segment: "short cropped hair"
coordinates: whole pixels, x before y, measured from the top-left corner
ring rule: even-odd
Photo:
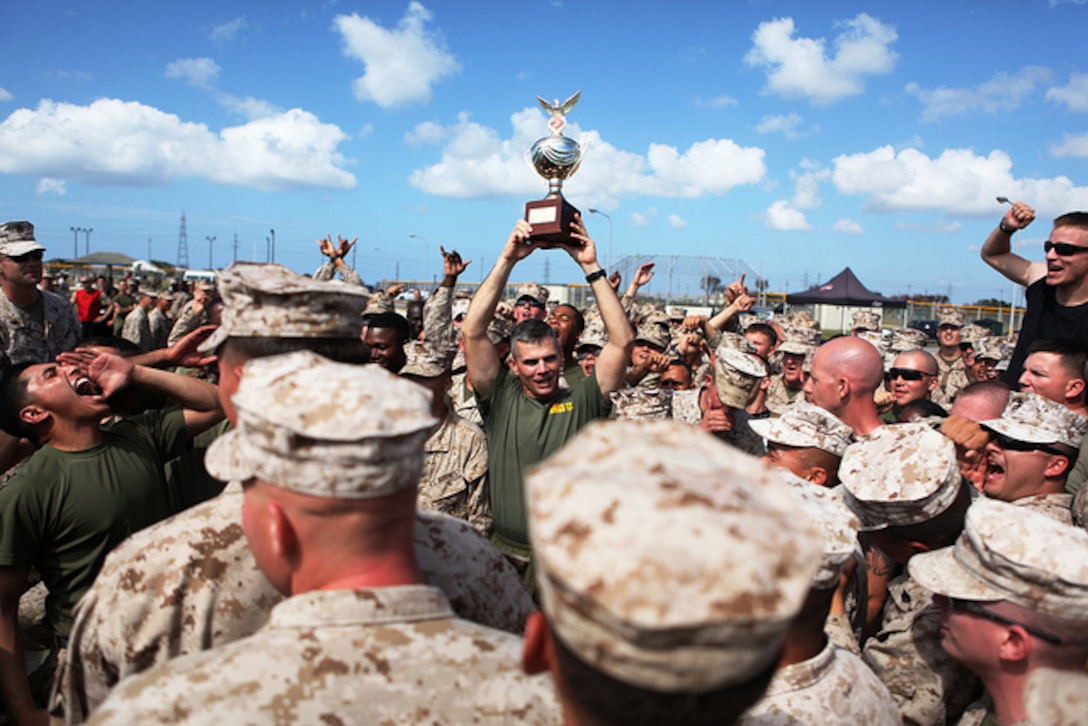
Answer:
[[[381,328],[392,329],[398,336],[401,344],[407,342],[411,336],[411,327],[409,321],[403,316],[394,312],[384,312],[369,318],[366,324],[369,329],[374,329]]]
[[[1068,339],[1040,339],[1031,343],[1028,348],[1028,355],[1035,353],[1051,353],[1059,356],[1062,367],[1070,377],[1088,380],[1088,346],[1076,340]]]
[[[769,324],[761,322],[755,322],[748,326],[744,331],[745,334],[752,333],[759,333],[765,335],[768,339],[772,347],[778,344],[778,335],[774,328]]]
[[[11,366],[5,366],[2,372],[0,382],[0,429],[12,436],[19,438],[27,438],[37,445],[38,439],[35,428],[21,419],[20,412],[24,407],[30,403],[27,382],[21,375],[34,363],[29,362]]]
[[[531,345],[538,344],[548,339],[553,340],[558,348],[558,339],[554,330],[543,320],[532,318],[523,321],[515,326],[510,337],[511,352],[516,351],[516,343],[523,343]]]
[[[1053,227],[1056,228],[1069,226],[1078,228],[1088,230],[1088,212],[1080,211],[1073,211],[1057,217],[1054,221]]]

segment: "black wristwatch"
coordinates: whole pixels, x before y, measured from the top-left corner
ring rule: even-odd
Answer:
[[[588,284],[592,284],[596,280],[606,277],[606,271],[602,268],[597,270],[586,275],[585,279]]]
[[[1002,218],[999,223],[999,229],[1004,233],[1009,235],[1013,235],[1016,230],[1008,226],[1004,218]]]

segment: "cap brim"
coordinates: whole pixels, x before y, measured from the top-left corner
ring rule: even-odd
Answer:
[[[928,590],[950,598],[978,601],[990,601],[1007,599],[1008,595],[980,580],[961,565],[955,558],[955,546],[949,546],[936,551],[917,554],[911,557],[908,564],[909,575]]]
[[[979,422],[983,428],[990,429],[997,433],[1018,441],[1036,444],[1048,444],[1059,443],[1058,436],[1050,434],[1040,427],[1026,424],[1020,424],[1000,418]]]
[[[229,331],[224,325],[220,325],[205,341],[198,346],[197,351],[203,354],[214,353],[219,347],[229,336]]]
[[[231,430],[216,438],[207,448],[204,461],[207,472],[214,478],[224,482],[237,481],[245,481],[255,476],[253,467],[248,464],[247,458],[244,454],[240,436],[238,430]]]

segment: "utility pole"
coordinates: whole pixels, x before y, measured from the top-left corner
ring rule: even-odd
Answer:
[[[209,246],[209,256],[208,269],[213,271],[213,245],[216,240],[216,236],[205,236]]]
[[[152,237],[148,237],[147,257],[147,261],[151,264],[152,256]]]
[[[93,228],[87,228],[83,230],[85,234],[86,254],[90,255],[90,234],[94,231]]]
[[[234,233],[233,242],[233,262],[237,262],[239,241],[238,242],[238,237],[237,233]]]
[[[79,257],[78,248],[78,237],[79,233],[83,232],[85,228],[79,227],[70,227],[70,231],[72,231],[74,235],[74,249],[73,260]]]
[[[181,217],[179,235],[177,258],[177,267],[184,269],[188,269],[189,265],[189,261],[187,239],[187,232],[186,217],[183,210]]]
[[[274,229],[271,229],[270,232],[271,257],[270,261],[274,263],[275,261],[276,238]]]

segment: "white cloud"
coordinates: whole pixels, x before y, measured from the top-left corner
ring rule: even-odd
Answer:
[[[66,193],[66,182],[60,179],[48,178],[41,178],[36,187],[36,194],[40,195],[47,193],[52,193],[63,197]]]
[[[416,125],[411,132],[407,132],[404,136],[405,142],[412,146],[429,145],[437,145],[449,138],[449,134],[445,128],[439,124],[431,122],[423,122]]]
[[[249,28],[245,14],[232,20],[214,27],[209,34],[209,38],[216,43],[225,43],[233,40],[238,33]]]
[[[859,235],[864,234],[864,228],[857,222],[848,218],[842,218],[837,220],[833,226],[833,230],[840,233],[850,235]]]
[[[908,84],[904,89],[906,93],[917,97],[925,107],[921,119],[925,122],[932,122],[946,116],[982,112],[993,114],[1016,109],[1035,91],[1037,85],[1045,83],[1051,77],[1048,68],[1037,66],[1027,66],[1012,74],[1000,71],[992,79],[971,88],[952,88],[942,87],[932,90],[921,89],[916,82]]]
[[[1084,5],[1088,0],[1048,0],[1049,7],[1053,8],[1063,4],[1069,4]]]
[[[1046,99],[1066,105],[1070,110],[1084,112],[1088,112],[1088,73],[1072,73],[1068,84],[1063,87],[1051,87],[1046,94]]]
[[[688,227],[688,222],[678,215],[676,214],[670,214],[668,218],[668,223],[671,228],[676,229],[682,229]]]
[[[767,73],[767,84],[762,92],[792,99],[807,98],[813,105],[828,105],[847,97],[861,94],[864,90],[864,80],[867,76],[889,73],[894,67],[897,57],[891,46],[898,39],[894,26],[886,25],[864,13],[860,13],[853,19],[838,23],[844,30],[834,40],[834,55],[828,56],[824,39],[794,38],[795,26],[792,18],[781,18],[759,24],[752,37],[753,46],[744,59],[748,65],[763,68]]]
[[[231,112],[247,119],[253,120],[275,116],[281,114],[283,110],[270,102],[252,97],[240,98],[227,93],[217,92],[214,96],[216,102]]]
[[[214,86],[221,69],[212,58],[202,57],[200,58],[184,58],[178,59],[168,64],[165,73],[166,78],[181,78],[189,85],[200,88],[210,88]]]
[[[698,142],[684,151],[662,144],[651,144],[644,156],[617,149],[593,131],[582,132],[576,124],[570,124],[565,131],[569,137],[580,140],[586,152],[581,168],[564,185],[564,193],[578,204],[608,208],[615,206],[620,198],[641,195],[687,198],[727,194],[734,186],[756,184],[766,176],[765,152],[757,147],[742,147],[728,139],[710,139]],[[445,130],[449,138],[438,163],[413,171],[410,183],[426,192],[444,197],[473,198],[512,194],[544,195],[547,185],[525,161],[525,151],[547,131],[545,116],[538,108],[531,107],[511,115],[513,134],[504,140],[497,131],[471,121],[467,114],[462,114],[456,123]],[[437,130],[428,128],[429,139],[437,136]]]
[[[708,99],[697,98],[692,102],[696,107],[703,108],[724,108],[738,105],[738,101],[733,97],[726,95],[723,95]]]
[[[833,161],[832,182],[840,193],[865,196],[867,208],[879,211],[942,211],[953,215],[982,216],[995,214],[997,194],[1017,199],[1032,200],[1040,214],[1057,214],[1071,209],[1088,208],[1088,187],[1078,187],[1068,177],[1058,176],[1051,179],[1014,178],[1011,170],[1012,162],[1006,151],[995,150],[982,157],[967,149],[945,149],[937,159],[911,148],[896,152],[890,145],[870,152],[838,156]]]
[[[1050,151],[1052,156],[1059,158],[1068,157],[1075,157],[1088,158],[1088,133],[1078,135],[1066,134],[1062,143],[1051,147]]]
[[[202,124],[184,122],[176,116],[136,102],[102,99],[85,106],[42,100],[36,109],[18,109],[0,123],[0,173],[38,175],[60,180],[105,185],[167,184],[176,179],[198,177],[217,183],[271,190],[318,187],[350,190],[356,186],[355,176],[341,168],[347,163],[336,147],[348,137],[335,125],[322,123],[312,114],[298,109],[214,132]]]
[[[812,229],[811,225],[807,222],[803,213],[795,208],[786,200],[777,200],[766,211],[764,218],[765,226],[772,230],[789,231],[806,231]]]
[[[820,205],[819,188],[820,182],[825,181],[830,177],[830,170],[815,168],[809,170],[799,174],[791,170],[791,176],[795,181],[795,194],[790,203],[794,207],[798,209],[814,209]],[[806,166],[805,162],[802,162],[802,167]]]
[[[656,216],[656,210],[651,209],[647,213],[637,212],[632,212],[629,217],[629,220],[632,226],[641,227],[649,225],[652,217]]]
[[[14,98],[12,94],[5,89],[0,87],[0,102],[4,102],[12,100]]]
[[[367,17],[360,17],[356,14],[337,16],[334,21],[335,28],[342,35],[344,55],[363,61],[366,67],[364,74],[353,81],[353,91],[360,101],[372,101],[384,108],[429,102],[433,84],[460,69],[453,55],[447,52],[440,36],[427,30],[425,26],[433,16],[420,2],[412,1],[395,30],[386,30]]]
[[[772,115],[764,116],[760,123],[755,127],[756,131],[762,134],[780,132],[784,134],[786,138],[792,140],[797,139],[799,135],[796,129],[801,124],[803,120],[801,116],[795,112],[792,112],[788,115]]]

